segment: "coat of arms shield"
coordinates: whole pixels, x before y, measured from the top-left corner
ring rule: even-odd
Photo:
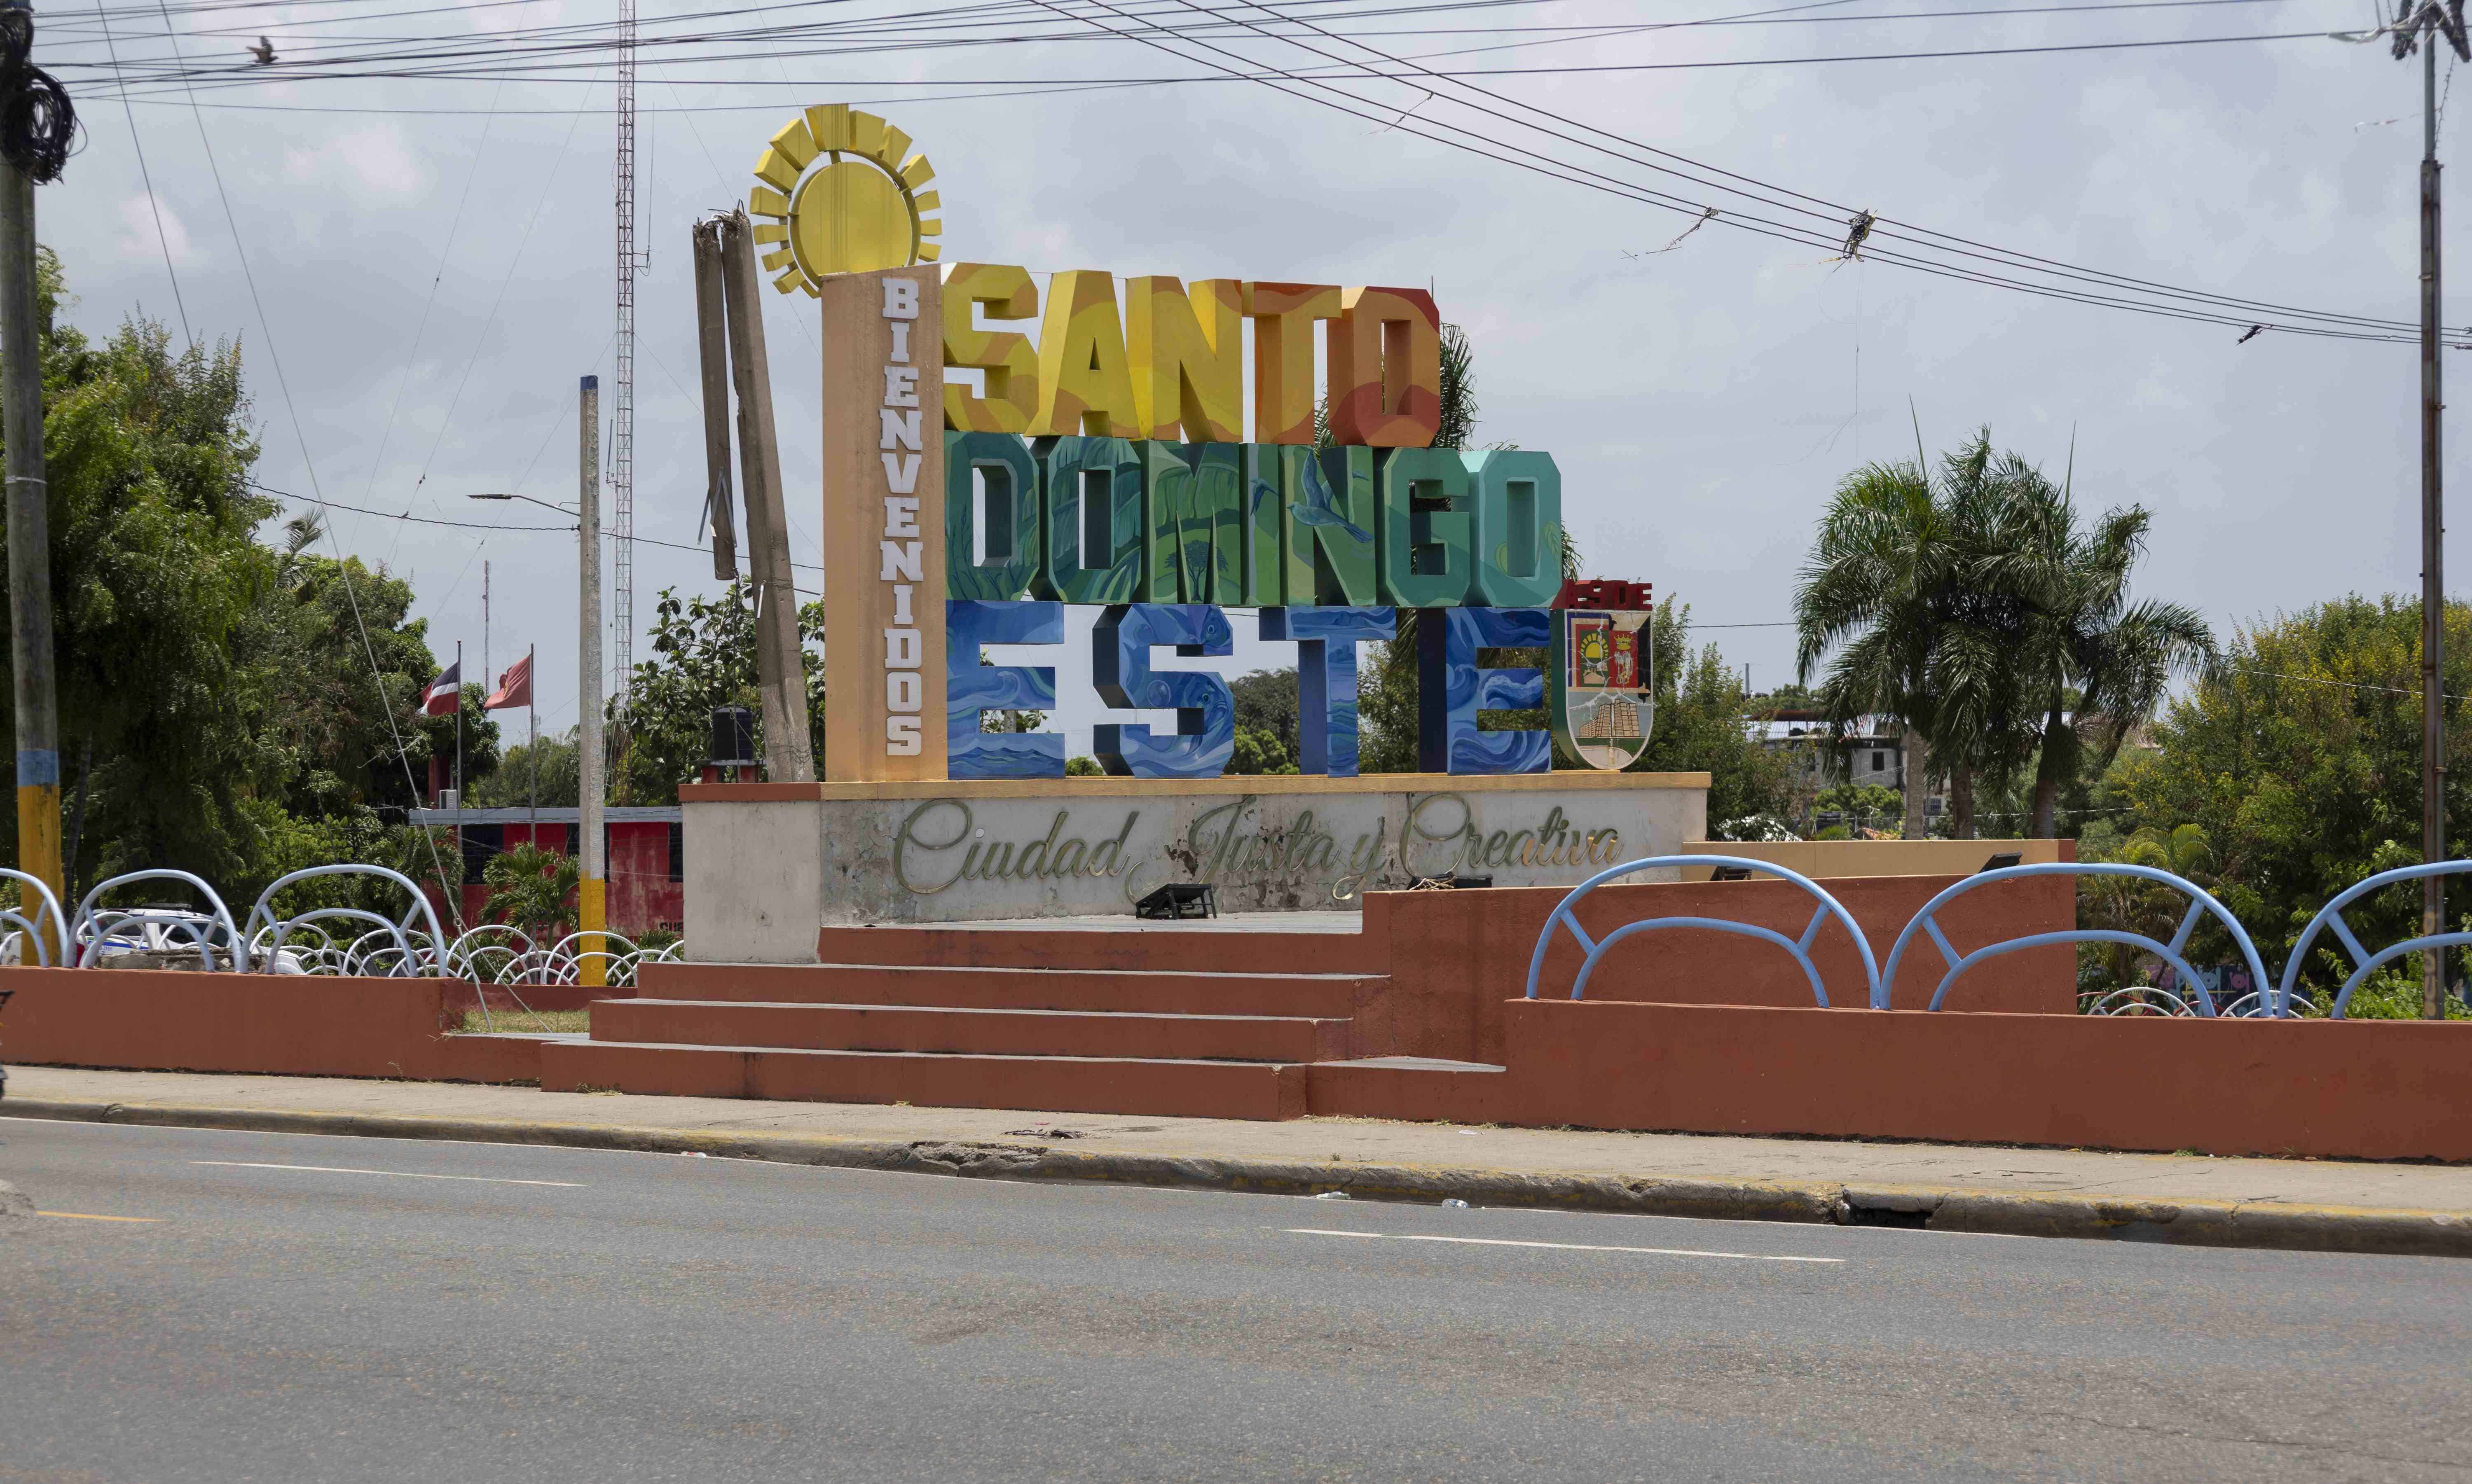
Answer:
[[[1654,683],[1647,588],[1626,583],[1572,582],[1556,605],[1550,703],[1554,735],[1563,750],[1595,768],[1618,771],[1635,763],[1647,746],[1654,718]],[[1589,605],[1591,600],[1624,604],[1604,607]]]

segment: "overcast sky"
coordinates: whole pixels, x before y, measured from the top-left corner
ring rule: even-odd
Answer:
[[[636,448],[638,534],[691,546],[703,488],[686,230],[698,214],[740,200],[764,139],[804,104],[848,100],[898,123],[938,169],[947,258],[1136,273],[1432,286],[1475,343],[1481,436],[1553,452],[1589,574],[1652,582],[1764,689],[1789,675],[1792,642],[1785,620],[1794,573],[1834,482],[1863,460],[1947,448],[1978,426],[2057,476],[2074,442],[2080,505],[2144,504],[2155,519],[2139,592],[2195,603],[2222,630],[2341,594],[2417,591],[2417,359],[2413,348],[2186,323],[1856,262],[1713,224],[1663,253],[1690,217],[1534,174],[1237,81],[956,100],[978,81],[1202,75],[1130,40],[644,66]],[[1523,43],[1455,63],[1517,68],[1764,59],[1770,65],[1467,80],[1574,121],[1793,191],[2020,252],[2238,298],[2413,320],[2420,64],[2331,38],[1793,66],[1780,59],[2339,30],[2373,24],[2366,0],[2255,0],[1993,17],[1949,13],[2021,0],[1842,0],[1792,23],[1695,28],[1543,44],[1538,27],[1695,21],[1761,8],[1590,0],[1347,21],[1341,31],[1459,28],[1456,34],[1368,37],[1392,54]],[[133,313],[179,323],[133,140],[142,144],[190,327],[244,342],[269,486],[427,518],[555,525],[537,506],[467,501],[479,490],[574,500],[578,376],[611,373],[613,127],[606,67],[569,82],[354,80],[207,89],[201,115],[239,233],[226,222],[196,117],[174,90],[124,107],[93,70],[59,67],[79,97],[83,150],[39,200],[41,238],[63,256],[79,325],[100,336]],[[414,582],[435,650],[481,675],[483,562],[490,566],[492,667],[538,644],[543,727],[574,721],[577,565],[572,534],[458,529],[341,513],[341,544]],[[615,7],[545,1],[375,17],[364,3],[176,15],[187,54],[243,65],[241,26],[291,57],[366,37],[608,21]],[[818,560],[813,300],[774,296],[767,312],[796,560]],[[708,555],[644,544],[635,554],[639,632],[662,587],[712,589]],[[1347,86],[1414,120],[1507,131],[1445,98],[1377,81]],[[101,61],[94,16],[44,8],[38,61]],[[1058,662],[1074,751],[1099,714],[1080,639]],[[164,23],[120,11],[112,23],[123,61],[165,58]],[[904,7],[847,2],[792,10],[790,20],[853,19]],[[1292,45],[1226,42],[1277,68],[1313,61]],[[1653,176],[1563,145],[1564,159],[1644,182]],[[1250,644],[1233,667],[1290,660],[1289,647]]]

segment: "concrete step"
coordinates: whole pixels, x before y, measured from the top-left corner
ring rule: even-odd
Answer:
[[[1309,964],[1325,973],[1382,973],[1388,970],[1388,940],[1357,931],[1287,931],[1248,928],[1214,928],[1206,922],[1141,923],[1126,918],[1123,926],[1105,929],[1058,929],[976,927],[961,924],[821,928],[817,955],[820,962],[961,967],[1139,970],[1171,972],[1202,969],[1224,973],[1275,973]]]
[[[1320,1063],[1309,1070],[1308,1111],[1317,1117],[1363,1117],[1447,1122],[1483,1123],[1503,1121],[1511,1115],[1507,1109],[1509,1080],[1502,1065],[1413,1056],[1390,1056]]]
[[[906,1006],[874,1004],[756,1002],[639,999],[603,1002],[592,1013],[592,1040],[599,1042],[1106,1058],[1310,1063],[1344,1057],[1349,1025],[1345,1019]]]
[[[1360,1001],[1377,995],[1385,986],[1381,976],[1331,973],[1302,974],[885,965],[872,963],[796,965],[653,963],[642,966],[638,995],[661,999],[755,1002],[908,1005],[931,1007],[1328,1018],[1350,1016]]]
[[[1303,1117],[1307,1107],[1306,1067],[1291,1064],[1153,1059],[988,1055],[547,1041],[541,1045],[541,1087],[549,1092],[611,1090],[649,1095],[1013,1109],[1041,1112],[1113,1113],[1271,1120]]]

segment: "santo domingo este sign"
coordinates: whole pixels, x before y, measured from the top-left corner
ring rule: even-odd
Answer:
[[[1433,449],[1440,410],[1439,313],[1422,289],[1138,276],[1056,271],[1043,298],[1026,268],[967,262],[939,267],[933,169],[897,128],[841,105],[812,107],[772,137],[749,200],[776,287],[822,301],[829,778],[843,781],[1043,778],[1064,773],[1063,736],[983,731],[983,712],[1055,707],[1054,668],[984,663],[986,646],[1061,645],[1064,604],[1104,606],[1093,634],[1096,689],[1111,708],[1177,712],[1172,735],[1129,722],[1097,726],[1093,749],[1108,772],[1144,778],[1219,777],[1234,750],[1233,698],[1218,674],[1153,667],[1158,649],[1191,657],[1231,653],[1230,607],[1257,609],[1260,638],[1297,646],[1303,772],[1346,777],[1357,773],[1357,648],[1395,635],[1399,609],[1418,609],[1421,766],[1451,775],[1545,772],[1554,753],[1548,732],[1480,729],[1484,712],[1549,706],[1566,750],[1598,767],[1621,768],[1643,749],[1652,716],[1644,619],[1626,583],[1581,585],[1614,597],[1560,610],[1561,477],[1548,453]],[[1552,684],[1534,668],[1488,668],[1486,649],[1550,648]],[[1327,366],[1328,446],[1316,447],[1316,339]],[[1251,321],[1251,438],[1241,425]]]
[[[1485,729],[1486,713],[1546,707],[1564,749],[1600,770],[1636,762],[1652,723],[1646,589],[1623,582],[1563,583],[1560,473],[1546,453],[1439,450],[1440,314],[1424,290],[1058,271],[1042,288],[1022,266],[940,262],[934,171],[905,134],[872,115],[837,106],[809,108],[772,138],[748,201],[764,265],[781,291],[813,296],[820,316],[827,711],[821,784],[687,789],[688,932],[746,961],[811,961],[817,924],[1120,913],[1163,883],[1212,881],[1227,909],[1343,908],[1419,875],[1478,872],[1504,885],[1561,885],[1703,833],[1705,775],[1553,771],[1554,732]],[[1234,750],[1234,707],[1225,681],[1175,661],[1232,652],[1231,612],[1297,655],[1302,777],[1219,781]],[[985,731],[985,713],[1054,709],[1054,667],[986,662],[990,646],[1061,646],[1067,603],[1095,606],[1093,679],[1108,707],[1176,714],[1171,733],[1126,721],[1098,725],[1093,747],[1110,778],[1066,781],[1063,736]],[[1397,637],[1401,610],[1417,611],[1422,774],[1358,779],[1358,648]],[[1317,446],[1316,407],[1327,407],[1328,446]],[[1550,649],[1549,668],[1502,650]]]

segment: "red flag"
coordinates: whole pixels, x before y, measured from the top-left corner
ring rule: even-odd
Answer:
[[[423,710],[428,716],[450,716],[457,713],[460,703],[460,663],[449,667],[432,682],[425,694]]]
[[[532,655],[528,655],[501,675],[497,689],[484,701],[484,710],[492,710],[532,705]]]

